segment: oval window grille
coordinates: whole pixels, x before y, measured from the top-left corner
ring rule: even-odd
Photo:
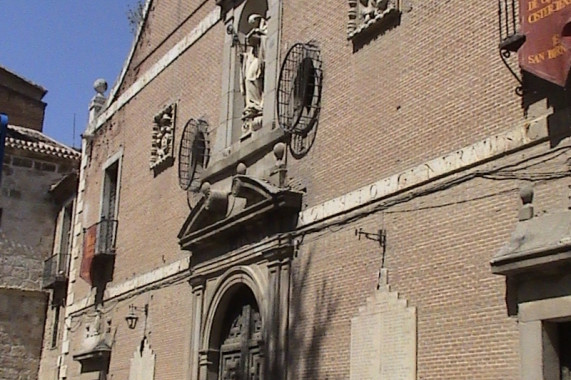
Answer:
[[[323,72],[321,56],[319,48],[315,42],[297,43],[290,48],[282,64],[278,84],[277,108],[279,125],[284,131],[294,134],[303,134],[313,127],[318,117],[320,108]]]
[[[179,153],[178,167],[179,185],[183,190],[198,191],[200,187],[202,173],[207,166],[210,154],[210,148],[208,138],[207,129],[208,125],[205,121],[201,120],[190,119],[186,124],[183,130],[180,144]]]

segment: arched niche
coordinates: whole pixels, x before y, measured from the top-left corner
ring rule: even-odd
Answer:
[[[266,127],[271,128],[275,112],[275,96],[273,92],[275,91],[277,71],[277,60],[279,49],[280,2],[269,2],[265,0],[249,0],[240,2],[219,2],[222,8],[226,35],[223,56],[223,65],[221,117],[221,124],[214,141],[214,158],[224,150],[232,152],[238,148],[240,143],[251,140],[252,132]],[[246,92],[243,84],[245,55],[248,51],[247,36],[256,28],[264,29],[263,37],[265,47],[263,57],[263,80],[261,84],[263,107],[261,114],[247,112]],[[249,19],[252,14],[261,16],[251,23]]]

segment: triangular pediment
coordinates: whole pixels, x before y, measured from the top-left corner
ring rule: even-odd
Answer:
[[[178,235],[180,244],[183,249],[190,250],[197,246],[222,243],[225,238],[241,230],[257,225],[261,228],[276,230],[287,230],[293,227],[289,221],[296,219],[287,217],[300,211],[302,194],[288,189],[278,188],[262,180],[246,175],[238,175],[233,178],[231,191],[210,191],[203,197],[189,215]],[[281,220],[288,221],[288,223],[267,223],[262,222],[267,218],[276,213],[283,213]]]

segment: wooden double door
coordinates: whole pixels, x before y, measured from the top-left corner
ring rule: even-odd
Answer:
[[[263,380],[262,329],[262,321],[258,307],[253,296],[250,292],[246,291],[235,295],[230,303],[222,331],[222,336],[220,349],[219,380]]]

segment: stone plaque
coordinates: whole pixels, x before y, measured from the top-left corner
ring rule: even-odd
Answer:
[[[397,292],[391,292],[386,280],[387,276],[384,270],[382,276],[384,281],[374,295],[368,299],[366,305],[360,309],[358,315],[351,319],[351,345],[350,380],[416,380],[417,333],[416,308],[407,306],[407,301],[399,298]]]
[[[145,337],[141,343],[140,347],[137,348],[132,357],[131,362],[129,374],[129,380],[154,380],[155,368],[155,355],[150,346],[146,337]]]

